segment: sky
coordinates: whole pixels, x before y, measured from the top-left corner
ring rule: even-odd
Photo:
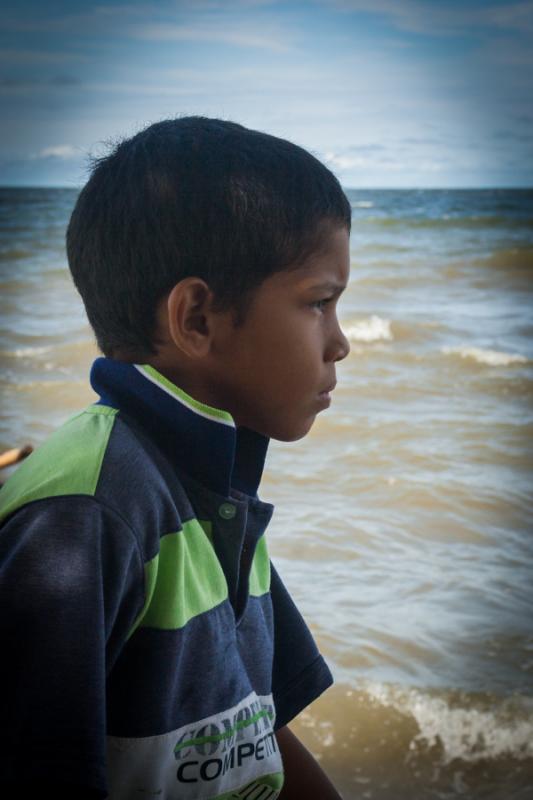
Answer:
[[[152,122],[191,113],[226,119],[288,139],[310,150],[333,170],[346,188],[388,188],[533,186],[533,1],[449,0],[305,0],[298,2],[267,0],[166,0],[92,3],[75,0],[36,2],[2,0],[0,20],[0,92],[1,98],[0,185],[53,185],[77,187],[86,182],[89,157],[103,154],[111,144]]]

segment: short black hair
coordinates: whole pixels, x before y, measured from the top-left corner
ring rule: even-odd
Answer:
[[[103,354],[110,356],[128,352],[133,360],[155,352],[154,334],[157,303],[184,277],[199,276],[209,285],[219,309],[235,308],[242,317],[251,292],[273,273],[300,264],[321,245],[325,223],[351,228],[351,207],[336,177],[317,158],[295,144],[232,122],[198,116],[186,116],[155,123],[115,146],[110,154],[93,161],[91,176],[78,197],[67,231],[67,251],[70,270]]]

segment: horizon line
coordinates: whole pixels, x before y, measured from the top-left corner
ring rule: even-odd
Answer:
[[[404,186],[400,187],[390,186],[342,186],[344,191],[483,191],[502,190],[525,191],[533,191],[533,185],[513,185],[455,186]],[[66,189],[74,191],[80,191],[84,188],[85,184],[76,185],[62,184],[52,184],[0,183],[0,189]]]

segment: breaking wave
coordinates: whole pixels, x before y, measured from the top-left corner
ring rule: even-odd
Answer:
[[[476,361],[477,363],[492,366],[508,366],[514,364],[523,364],[528,363],[528,358],[522,355],[509,353],[475,347],[459,346],[457,347],[445,347],[441,348],[441,352],[446,355],[458,356],[463,359],[470,359]]]
[[[345,327],[344,332],[347,338],[352,342],[372,342],[386,340],[393,340],[393,336],[391,330],[391,321],[372,314],[370,318],[364,319]]]

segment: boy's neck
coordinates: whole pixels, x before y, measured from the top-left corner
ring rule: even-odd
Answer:
[[[210,382],[205,378],[201,370],[197,366],[194,370],[181,363],[177,363],[176,357],[169,359],[159,354],[147,359],[144,363],[152,367],[173,384],[198,402],[222,411],[227,411],[222,406],[219,398],[210,386]]]

